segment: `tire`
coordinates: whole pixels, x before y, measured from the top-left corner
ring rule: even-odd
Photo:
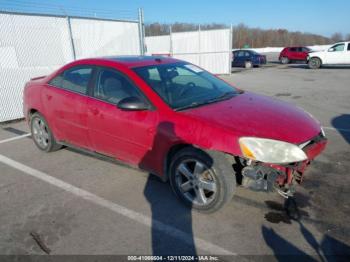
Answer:
[[[170,184],[177,197],[187,205],[201,212],[210,213],[215,212],[231,201],[236,187],[236,179],[232,165],[225,156],[224,153],[216,152],[205,152],[197,148],[187,147],[176,153],[172,159],[169,170],[169,174]]]
[[[320,59],[316,57],[314,57],[310,59],[308,63],[309,68],[312,69],[319,69],[321,67],[322,63]]]
[[[35,113],[31,116],[30,121],[30,125],[32,136],[33,139],[36,146],[41,150],[45,152],[52,152],[57,150],[61,148],[62,146],[57,143],[54,137],[52,132],[49,127],[47,122],[43,116],[39,113]]]
[[[281,63],[284,64],[289,64],[290,62],[289,58],[287,57],[282,57],[280,60]]]
[[[246,69],[251,69],[253,66],[252,62],[250,61],[246,61],[244,65]]]

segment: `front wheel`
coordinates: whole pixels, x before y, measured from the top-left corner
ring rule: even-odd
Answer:
[[[321,67],[322,63],[320,59],[316,57],[314,57],[310,59],[308,64],[310,69],[317,69]]]
[[[51,131],[45,119],[42,115],[38,113],[34,113],[31,117],[30,119],[30,123],[31,131],[34,142],[39,149],[46,152],[50,152],[55,151],[61,148],[61,145],[57,144]]]
[[[188,147],[178,152],[173,158],[170,167],[170,183],[173,190],[178,197],[187,205],[202,212],[210,213],[216,211],[232,200],[236,184],[236,181],[232,165],[225,157],[224,153],[214,152],[205,152],[196,148]]]

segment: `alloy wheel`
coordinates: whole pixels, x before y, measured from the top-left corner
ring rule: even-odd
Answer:
[[[184,197],[193,204],[200,206],[204,206],[208,205],[215,199],[217,192],[217,182],[212,170],[203,163],[195,159],[188,159],[181,162],[176,169],[175,179],[177,187]]]
[[[49,143],[49,138],[50,140],[48,129],[45,122],[41,119],[37,117],[32,120],[32,128],[33,136],[39,147],[43,149],[47,148]]]

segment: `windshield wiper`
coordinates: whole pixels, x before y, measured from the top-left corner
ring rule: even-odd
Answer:
[[[219,96],[215,98],[203,101],[204,102],[194,102],[188,105],[181,107],[176,108],[173,110],[177,111],[180,111],[186,109],[198,107],[204,105],[221,101],[226,100],[240,94],[235,92],[229,91],[230,92],[226,92]]]
[[[207,104],[207,101],[203,101],[205,102],[192,102],[191,104],[184,106],[175,108],[174,110],[177,111],[185,110],[186,109],[198,107],[203,105]]]
[[[207,103],[211,103],[220,101],[232,98],[234,96],[238,95],[238,93],[230,91],[228,92],[226,92],[221,95],[217,97],[206,101]]]

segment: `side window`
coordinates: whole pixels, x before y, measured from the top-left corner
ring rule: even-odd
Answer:
[[[289,51],[293,52],[297,52],[297,49],[294,47],[293,47],[289,49],[291,50]]]
[[[349,42],[347,50],[350,51],[350,44]]]
[[[50,84],[54,86],[69,90],[75,92],[83,94],[86,94],[87,92],[88,85],[91,77],[92,72],[92,68],[90,67],[75,67],[65,71],[61,74],[50,81]]]
[[[107,69],[103,68],[104,69],[100,69],[97,75],[96,82],[94,89],[94,97],[98,98],[102,100],[116,104],[121,100],[128,97],[137,97],[141,100],[145,100],[138,89],[124,76],[120,73],[116,71],[111,69]]]
[[[345,47],[345,44],[338,44],[333,46],[330,48],[334,50],[330,52],[333,52],[344,51]]]
[[[237,55],[237,57],[244,57],[245,56],[245,52],[243,51],[239,51]]]
[[[245,52],[245,57],[250,57],[250,53],[249,52]]]

